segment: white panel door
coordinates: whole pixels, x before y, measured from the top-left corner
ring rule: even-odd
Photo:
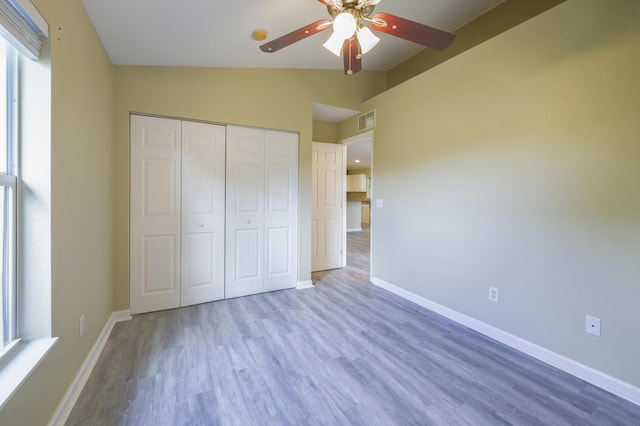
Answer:
[[[225,126],[183,121],[182,126],[182,245],[181,268],[181,306],[185,306],[217,300],[224,298],[225,172]]]
[[[131,119],[130,136],[131,145],[130,238],[130,308],[132,314],[179,307],[180,303],[180,222],[181,209],[180,196],[181,156],[181,121],[132,115]]]
[[[264,198],[265,184],[264,175],[265,156],[264,145],[265,131],[261,129],[227,126],[227,167],[226,236],[225,297],[230,298],[259,293],[264,290]]]
[[[269,291],[295,287],[297,283],[298,167],[298,136],[292,133],[228,126],[227,131],[227,193],[226,264],[225,297],[229,298]]]
[[[312,151],[312,271],[316,271],[339,268],[343,266],[343,207],[344,193],[343,145],[313,142]]]
[[[298,235],[297,231],[298,209],[298,134],[266,130],[265,136],[265,263],[264,292],[296,287],[297,281],[297,247]]]

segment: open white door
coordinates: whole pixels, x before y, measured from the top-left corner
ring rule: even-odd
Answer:
[[[344,189],[343,145],[317,142],[313,142],[312,149],[312,263],[311,270],[315,271],[339,268],[343,266],[343,201],[345,196]]]

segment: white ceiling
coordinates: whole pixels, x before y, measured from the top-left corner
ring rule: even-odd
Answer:
[[[360,113],[360,111],[350,109],[327,105],[317,103],[313,103],[313,119],[333,123],[339,123]]]
[[[347,170],[351,171],[352,170],[371,168],[371,154],[372,152],[371,141],[369,138],[368,140],[351,144],[347,146]],[[356,162],[357,159],[360,162]]]
[[[263,53],[258,46],[263,43],[251,39],[252,31],[265,28],[269,35],[266,42],[320,19],[330,19],[325,6],[315,0],[244,0],[240,1],[198,0],[82,0],[113,64],[120,65],[198,66],[211,67],[343,69],[342,60],[322,47],[331,30],[313,36],[274,53]],[[505,0],[383,0],[376,8],[377,12],[385,12],[452,32]],[[420,45],[377,32],[382,41],[363,58],[363,70],[388,70],[422,50]]]

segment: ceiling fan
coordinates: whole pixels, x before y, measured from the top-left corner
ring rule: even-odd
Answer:
[[[455,35],[451,33],[393,15],[385,13],[374,13],[374,9],[381,0],[317,0],[326,6],[333,20],[320,20],[305,26],[260,46],[261,51],[272,53],[308,37],[333,27],[333,34],[323,46],[339,57],[342,52],[345,74],[349,75],[359,72],[362,68],[361,60],[363,55],[372,49],[380,40],[364,23],[369,23],[372,29],[404,39],[441,51],[448,47],[454,42]]]

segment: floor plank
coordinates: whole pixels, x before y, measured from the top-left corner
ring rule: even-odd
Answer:
[[[370,271],[370,228],[368,224],[362,224],[362,231],[347,232],[347,269],[351,270],[352,272],[361,274],[363,278],[365,277],[369,277]]]
[[[496,342],[370,284],[369,279],[369,229],[349,234],[347,268],[313,273],[314,289],[288,290],[136,316],[131,321],[116,324],[100,358],[66,424],[71,425],[376,425],[640,425],[639,407]]]

